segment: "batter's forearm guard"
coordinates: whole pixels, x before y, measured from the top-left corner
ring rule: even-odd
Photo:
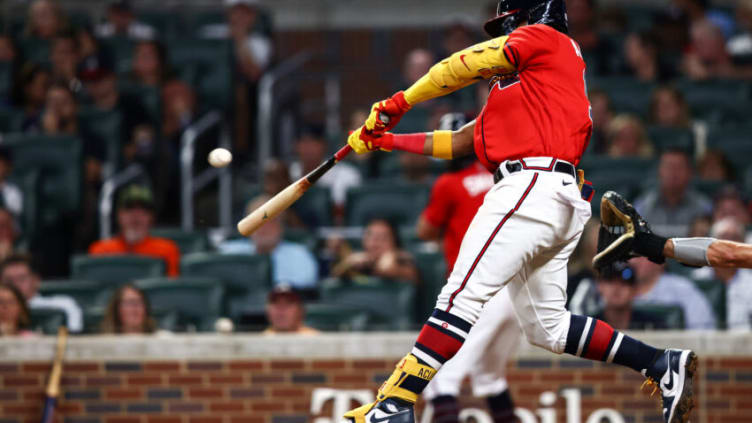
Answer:
[[[516,69],[506,58],[503,52],[503,48],[509,36],[503,36],[473,46],[453,54],[432,67],[428,74],[424,76],[411,87],[405,91],[405,100],[412,105],[445,95],[470,85],[480,80],[489,78],[498,74],[512,73]]]

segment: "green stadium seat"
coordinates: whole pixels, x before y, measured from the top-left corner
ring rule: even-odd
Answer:
[[[230,106],[232,98],[232,78],[231,63],[232,49],[231,44],[228,40],[177,39],[168,43],[169,61],[179,72],[179,77],[196,88],[199,96],[208,106],[226,109]]]
[[[152,9],[150,10],[138,10],[136,14],[138,20],[152,26],[163,38],[176,38],[181,32],[181,21],[174,11],[169,9],[161,10]]]
[[[415,252],[414,255],[417,266],[419,270],[421,283],[418,287],[418,309],[417,322],[421,322],[428,318],[434,309],[439,294],[447,281],[447,266],[445,262],[443,254],[439,252],[428,253],[422,252]]]
[[[301,218],[312,226],[318,227],[327,226],[332,226],[333,207],[331,197],[331,191],[328,187],[313,186],[292,206],[292,210],[297,213]]]
[[[34,308],[29,310],[30,312],[31,329],[34,331],[40,331],[46,335],[52,335],[56,334],[60,326],[65,326],[67,320],[65,312],[59,309],[45,308]]]
[[[11,63],[4,62],[0,64],[0,100],[2,100],[10,97],[13,83],[13,68]],[[1,125],[0,129],[2,129]]]
[[[82,168],[82,148],[80,139],[64,136],[25,135],[19,134],[9,134],[3,138],[3,144],[12,151],[14,159],[14,173],[20,176],[31,170],[39,171],[40,178],[40,190],[37,204],[40,208],[41,218],[45,224],[54,223],[61,214],[78,211],[81,202]]]
[[[714,198],[715,196],[723,186],[727,185],[727,182],[722,181],[704,180],[697,179],[692,182],[692,187],[697,191],[705,195],[709,198]]]
[[[32,169],[21,173],[17,172],[9,176],[8,180],[14,183],[21,189],[24,194],[23,203],[23,212],[18,222],[21,226],[23,237],[28,240],[34,237],[37,231],[39,207],[38,207],[40,184],[40,171],[36,169]]]
[[[705,295],[712,307],[716,318],[717,325],[717,329],[727,329],[727,295],[726,285],[724,282],[717,280],[693,280],[696,287]]]
[[[181,277],[176,279],[160,278],[141,279],[135,282],[136,286],[142,290],[148,298],[151,305],[156,309],[168,309],[177,312],[178,316],[177,330],[185,330],[212,331],[214,323],[221,313],[224,288],[220,280],[216,278],[190,277]]]
[[[747,167],[749,163],[749,158],[752,157],[752,126],[747,125],[745,126],[731,127],[727,126],[719,127],[713,127],[709,130],[708,137],[708,147],[717,149],[723,152],[737,169],[742,169]]]
[[[159,329],[170,331],[176,331],[178,327],[178,315],[177,311],[169,309],[151,307],[150,315],[156,322]],[[101,327],[102,321],[106,312],[106,306],[100,306],[84,309],[84,333],[89,334],[97,334],[101,332]]]
[[[24,117],[23,112],[14,109],[8,108],[0,108],[0,132],[5,133],[20,132],[22,127]],[[0,98],[2,95],[0,92]]]
[[[128,73],[132,68],[132,64],[134,49],[137,42],[127,37],[110,37],[99,41],[103,48],[110,53],[115,72],[120,75]]]
[[[337,304],[317,303],[305,304],[305,324],[322,331],[364,331],[367,327],[369,315],[360,308]]]
[[[400,226],[407,226],[414,225],[427,202],[430,188],[424,185],[392,184],[370,184],[350,189],[347,196],[345,216],[347,224],[353,226],[364,226],[371,220],[375,218],[385,218]]]
[[[613,108],[618,112],[635,114],[646,118],[653,90],[657,87],[657,84],[650,82],[644,82],[631,77],[602,77],[600,78],[591,78],[588,82],[588,89],[601,89],[607,92],[611,100]]]
[[[51,51],[51,44],[49,41],[36,38],[25,38],[18,41],[18,46],[21,52],[22,57],[28,62],[31,62],[37,64],[45,65],[49,64],[49,60]]]
[[[693,113],[699,116],[704,116],[708,113],[719,107],[727,106],[738,107],[739,102],[744,102],[750,100],[750,84],[746,81],[726,79],[720,79],[718,80],[699,81],[683,80],[677,82],[676,86],[683,94]]]
[[[156,124],[160,122],[162,118],[161,105],[161,97],[160,90],[157,88],[144,85],[125,80],[119,80],[118,85],[119,89],[122,94],[137,98],[143,103],[152,122]]]
[[[82,309],[86,309],[95,306],[105,305],[111,293],[110,289],[99,282],[82,280],[45,280],[39,285],[39,295],[46,296],[65,295],[73,298]]]
[[[206,277],[217,278],[223,283],[227,294],[224,304],[225,310],[233,319],[237,318],[245,312],[262,313],[268,292],[271,288],[271,263],[268,256],[260,255],[230,255],[214,253],[194,253],[181,258],[181,274],[185,276]]]
[[[155,237],[167,238],[175,242],[183,255],[187,254],[203,252],[207,251],[209,248],[207,236],[204,232],[194,231],[185,231],[179,228],[168,228],[155,228],[151,230],[151,235]]]
[[[648,128],[648,137],[652,142],[657,151],[669,149],[679,148],[693,154],[696,149],[694,135],[690,129],[659,126],[652,126]]]
[[[77,255],[72,258],[71,266],[72,270],[72,278],[97,281],[110,286],[115,286],[141,279],[151,277],[164,276],[166,271],[166,263],[161,259],[136,255]]]
[[[92,108],[87,108],[79,110],[79,119],[82,129],[96,136],[101,142],[105,143],[105,161],[111,165],[113,169],[119,165],[121,158],[121,152],[124,141],[122,138],[122,115],[117,111],[109,111],[99,110]]]
[[[656,161],[651,159],[635,158],[612,158],[604,156],[590,156],[583,159],[579,167],[585,171],[585,178],[593,183],[595,194],[591,203],[594,216],[598,216],[600,211],[600,200],[603,194],[612,189],[632,200],[640,191],[645,181],[656,166]]]
[[[685,329],[684,316],[683,309],[679,306],[671,306],[647,304],[642,304],[633,306],[633,310],[656,316],[660,318],[665,324],[667,329],[677,330],[680,329]]]
[[[315,250],[318,243],[318,240],[313,231],[303,228],[286,228],[282,238],[287,241],[292,242],[298,243],[303,245],[311,251]]]
[[[348,283],[335,279],[327,281],[322,288],[322,298],[324,302],[333,303],[354,307],[358,307],[369,313],[369,329],[406,330],[412,328],[414,319],[414,306],[416,291],[416,286],[408,282],[396,281],[387,281],[376,278],[370,278],[366,281],[355,283]]]
[[[378,171],[381,178],[399,178],[402,173],[402,166],[399,159],[399,154],[391,154],[379,160],[379,169]],[[429,164],[429,170],[431,174],[438,175],[446,171],[449,161],[438,159],[430,159]],[[405,155],[410,153],[401,153]]]

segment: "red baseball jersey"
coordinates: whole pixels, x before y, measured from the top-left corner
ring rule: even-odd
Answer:
[[[517,78],[495,83],[491,88],[487,102],[476,121],[474,144],[477,156],[487,169],[494,171],[502,161],[533,157],[554,157],[577,165],[589,142],[592,129],[590,106],[586,91],[585,74],[586,67],[578,44],[568,36],[546,25],[536,24],[518,28],[510,34],[503,50],[507,60],[517,68]]]
[[[422,216],[433,226],[444,229],[444,252],[448,270],[452,269],[457,258],[462,240],[472,220],[483,201],[485,195],[493,185],[493,176],[477,162],[459,171],[444,174],[438,178],[433,187],[428,205]]]

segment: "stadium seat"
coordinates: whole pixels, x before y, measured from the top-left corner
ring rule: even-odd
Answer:
[[[40,331],[46,335],[52,335],[56,334],[60,326],[65,326],[67,320],[65,312],[59,309],[45,308],[34,308],[29,310],[30,312],[31,329],[34,331]]]
[[[190,331],[194,330],[203,331],[212,331],[215,320],[221,315],[222,301],[224,293],[224,288],[220,280],[216,278],[190,277],[181,277],[176,279],[160,278],[141,279],[135,282],[136,286],[142,290],[148,298],[151,305],[156,309],[167,309],[177,312],[178,318],[177,330]]]
[[[402,166],[399,159],[399,154],[391,154],[379,160],[379,168],[378,173],[382,178],[391,179],[399,178],[402,174]],[[434,175],[439,175],[447,170],[448,162],[450,161],[438,159],[430,159],[429,166],[430,173]],[[405,155],[410,153],[401,153]]]
[[[8,180],[16,184],[24,194],[23,203],[23,214],[17,219],[21,227],[22,236],[27,240],[34,238],[37,229],[39,208],[38,207],[40,184],[40,171],[36,169],[32,169],[21,173],[17,172],[9,176]]]
[[[740,80],[720,79],[718,80],[698,81],[684,80],[678,81],[676,85],[679,90],[682,91],[688,104],[693,114],[703,117],[710,112],[720,107],[722,108],[726,105],[734,107],[738,107],[739,103],[750,100],[750,84]]]
[[[122,118],[120,113],[114,110],[110,111],[99,110],[92,108],[87,108],[79,110],[79,119],[82,130],[86,131],[97,137],[100,141],[105,143],[105,158],[107,163],[114,169],[119,165],[120,161],[121,152],[123,144],[121,127],[122,123]]]
[[[167,238],[175,242],[183,255],[188,254],[208,251],[208,240],[205,233],[197,231],[185,231],[179,228],[155,228],[151,230],[151,235],[155,237]]]
[[[20,132],[22,127],[24,117],[23,112],[10,108],[0,108],[0,132],[5,133]],[[0,98],[2,95],[0,93]]]
[[[13,83],[13,68],[11,63],[4,62],[0,64],[0,101],[4,100],[10,97]],[[0,129],[2,129],[1,125]]]
[[[429,186],[406,184],[368,184],[348,190],[346,206],[346,221],[349,226],[364,226],[371,220],[375,218],[385,218],[400,226],[414,225],[427,202],[429,191]]]
[[[657,85],[651,82],[644,82],[631,77],[604,77],[602,78],[591,78],[588,82],[588,89],[601,89],[607,92],[611,100],[612,104],[614,110],[621,113],[631,113],[645,118],[647,115],[652,94]]]
[[[717,280],[693,280],[695,285],[705,296],[712,307],[716,318],[717,329],[727,329],[727,308],[726,285],[724,282]]]
[[[369,278],[359,283],[350,283],[337,279],[332,279],[324,283],[322,290],[322,298],[324,302],[344,305],[354,307],[358,307],[369,313],[369,329],[407,330],[411,328],[414,315],[414,305],[416,290],[416,286],[408,282],[396,281],[386,281],[379,278]]]
[[[121,80],[117,82],[119,89],[122,94],[131,96],[139,99],[146,108],[146,110],[151,120],[155,125],[161,122],[162,117],[161,106],[161,96],[160,91],[158,88],[147,86],[129,81]]]
[[[283,237],[284,240],[301,244],[312,251],[316,248],[318,241],[313,231],[303,228],[286,228]]]
[[[436,301],[441,290],[447,282],[447,269],[443,254],[438,252],[432,253],[426,253],[416,252],[414,255],[417,266],[419,270],[421,283],[418,287],[418,315],[416,316],[417,322],[421,322],[428,318],[435,307]]]
[[[701,193],[712,199],[719,191],[723,186],[727,185],[727,182],[722,181],[704,180],[697,179],[692,181],[692,188]]]
[[[349,306],[338,304],[317,303],[305,304],[305,324],[322,331],[364,331],[368,323],[368,313],[357,307]]]
[[[708,147],[717,149],[723,152],[737,169],[745,169],[749,164],[749,158],[752,157],[752,126],[748,125],[735,127],[723,126],[715,126],[710,129],[708,135]]]
[[[313,186],[292,206],[292,210],[310,227],[332,226],[333,209],[331,197],[331,192],[329,188],[321,186]]]
[[[165,262],[161,259],[143,256],[133,255],[79,255],[73,257],[71,264],[73,279],[93,280],[111,286],[117,286],[138,279],[161,276],[165,275]]]
[[[65,295],[73,298],[82,309],[86,309],[92,307],[105,305],[111,293],[111,289],[99,282],[83,280],[44,280],[39,287],[39,295],[46,296]]]
[[[648,128],[648,137],[658,152],[667,149],[679,148],[688,152],[693,155],[696,148],[694,134],[690,129],[659,126],[652,126]]]
[[[647,304],[633,306],[633,310],[641,312],[658,317],[665,325],[667,329],[685,329],[684,316],[683,309],[679,306],[670,306]]]
[[[656,161],[651,159],[635,158],[611,158],[604,156],[590,156],[583,159],[579,167],[585,171],[585,178],[593,183],[595,194],[591,203],[594,216],[598,216],[600,212],[600,200],[603,194],[610,190],[616,191],[632,201],[640,191],[645,181],[652,173],[656,165]]]
[[[110,53],[115,72],[120,75],[122,75],[131,71],[134,49],[137,42],[129,38],[119,36],[102,39],[99,41],[104,49]]]
[[[38,201],[43,222],[48,224],[56,221],[60,214],[78,211],[81,202],[82,166],[82,147],[79,139],[65,136],[54,136],[10,134],[3,138],[3,144],[12,151],[14,160],[14,173],[21,175],[31,170],[39,170],[40,178],[40,189]]]
[[[18,41],[18,46],[21,52],[21,56],[28,62],[31,62],[36,64],[45,65],[49,64],[49,60],[51,51],[51,44],[48,40],[44,40],[36,38],[24,38]]]
[[[185,276],[206,277],[216,278],[223,282],[227,295],[224,302],[224,309],[233,319],[237,318],[245,312],[262,313],[266,300],[266,296],[271,287],[271,263],[268,256],[260,255],[231,255],[212,253],[198,253],[185,256],[181,260],[181,274]]]
[[[228,108],[232,98],[231,43],[225,40],[185,39],[180,38],[168,43],[169,62],[179,71],[179,77],[196,88],[199,96],[208,106],[224,109]]]

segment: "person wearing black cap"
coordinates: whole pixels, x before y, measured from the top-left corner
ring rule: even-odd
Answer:
[[[172,240],[154,237],[149,234],[154,222],[154,200],[151,190],[144,186],[132,185],[125,188],[119,197],[117,205],[117,219],[120,231],[118,235],[110,239],[97,241],[89,247],[89,254],[96,255],[130,254],[150,256],[163,259],[166,263],[168,276],[177,276],[179,272],[179,263],[180,253],[178,247]]]
[[[594,317],[608,323],[616,329],[646,330],[651,329],[667,329],[663,321],[657,316],[633,309],[633,301],[637,293],[635,275],[634,271],[628,264],[621,262],[616,262],[597,277],[596,282],[597,290],[601,298],[603,306],[600,312]]]
[[[98,38],[125,37],[138,40],[151,40],[156,38],[157,32],[152,26],[136,20],[129,0],[111,0],[107,12],[107,21],[96,27],[96,34]]]
[[[316,335],[319,331],[304,324],[305,312],[301,297],[298,292],[288,285],[283,284],[277,286],[269,293],[267,301],[266,310],[267,319],[271,325],[262,333],[266,335],[287,334]]]

